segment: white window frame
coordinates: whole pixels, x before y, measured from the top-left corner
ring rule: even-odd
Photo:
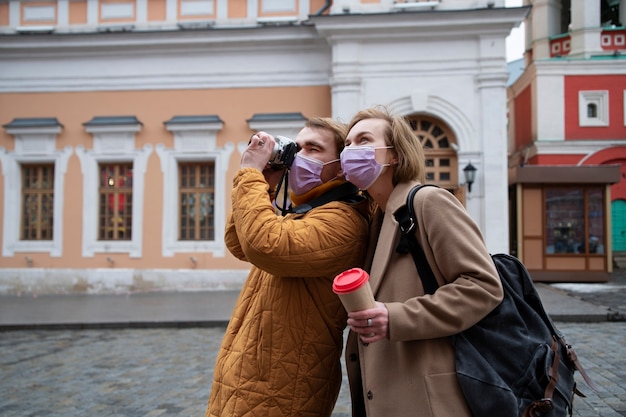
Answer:
[[[25,22],[56,22],[56,6],[40,5],[31,5],[25,4],[23,10],[23,18]]]
[[[100,4],[101,19],[104,21],[108,20],[129,19],[134,19],[135,9],[135,2],[126,2],[124,3],[106,3]]]
[[[94,146],[92,150],[86,150],[81,145],[75,149],[80,161],[83,177],[83,229],[82,256],[87,257],[92,257],[97,253],[128,253],[131,258],[138,258],[142,256],[143,216],[145,180],[145,172],[148,159],[152,150],[152,144],[147,144],[141,149],[135,149],[135,133],[141,130],[141,124],[139,122],[132,124],[114,124],[93,126],[86,124],[85,128],[88,133],[92,133],[94,140]],[[129,163],[133,164],[132,211],[132,239],[122,241],[98,240],[98,212],[99,172],[98,168],[100,163]]]
[[[48,252],[51,257],[62,257],[63,226],[64,179],[69,158],[72,153],[72,147],[67,147],[61,150],[56,150],[56,137],[62,131],[62,127],[59,123],[57,126],[7,127],[6,132],[15,137],[15,151],[7,152],[0,147],[0,157],[5,184],[4,191],[3,245],[2,250],[3,257],[13,257],[16,252]],[[25,163],[54,163],[53,232],[53,240],[20,240],[22,189],[21,165]]]
[[[162,232],[162,256],[171,257],[176,253],[210,252],[216,257],[225,257],[224,231],[226,222],[226,175],[228,167],[228,162],[235,145],[228,141],[221,149],[216,146],[216,134],[223,126],[223,122],[216,116],[178,116],[165,123],[166,129],[174,135],[174,148],[167,148],[162,144],[157,145],[156,152],[159,157],[164,180]],[[203,241],[182,241],[178,239],[178,230],[179,214],[178,210],[179,188],[178,168],[180,162],[204,162],[214,161],[215,176],[214,211],[214,239]]]
[[[310,8],[310,0],[264,0],[260,1],[256,0],[247,0],[248,17],[256,19],[257,23],[264,24],[292,24],[298,21],[304,21],[309,18]]]
[[[579,127],[603,127],[609,125],[609,92],[606,90],[598,90],[594,91],[579,91]],[[597,111],[597,117],[589,117],[587,111],[590,104],[596,105]]]
[[[180,5],[180,13],[181,17],[198,16],[214,16],[214,0],[181,0]]]
[[[262,6],[262,13],[273,13],[296,12],[297,4],[297,0],[266,0],[261,2]]]

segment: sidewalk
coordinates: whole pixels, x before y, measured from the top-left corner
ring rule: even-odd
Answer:
[[[33,329],[135,328],[144,327],[201,327],[226,326],[238,295],[238,291],[212,291],[210,292],[168,292],[138,293],[126,295],[48,295],[36,297],[28,296],[0,296],[0,330]],[[552,285],[538,283],[537,289],[548,314],[556,321],[565,322],[598,322],[624,319],[624,312],[618,312],[606,306],[591,303]],[[619,288],[626,299],[626,286]]]

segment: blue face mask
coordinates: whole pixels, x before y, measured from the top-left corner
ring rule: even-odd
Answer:
[[[348,181],[352,183],[359,188],[366,191],[378,178],[382,172],[385,166],[390,166],[390,164],[381,164],[376,161],[375,156],[376,149],[390,149],[394,146],[375,147],[371,146],[349,146],[344,148],[340,156],[341,164],[344,175]]]
[[[340,160],[338,159],[324,163],[316,159],[305,156],[297,153],[290,168],[289,175],[289,185],[295,195],[302,195],[316,187],[324,183],[321,178],[322,170],[327,165]]]

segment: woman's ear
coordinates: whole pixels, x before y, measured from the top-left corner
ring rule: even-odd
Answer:
[[[399,164],[398,155],[397,157],[397,153],[394,149],[392,152],[392,158],[390,163],[393,165],[397,165]]]

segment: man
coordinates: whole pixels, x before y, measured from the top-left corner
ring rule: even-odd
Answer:
[[[315,118],[308,121],[294,140],[300,148],[289,171],[290,199],[296,209],[295,213],[277,216],[271,198],[281,172],[267,167],[276,140],[265,132],[255,133],[242,156],[240,169],[235,175],[232,193],[232,211],[227,224],[225,237],[226,245],[233,255],[253,265],[238,299],[215,364],[214,377],[206,416],[331,416],[341,385],[340,358],[347,315],[339,299],[332,291],[332,281],[338,273],[360,265],[365,256],[368,237],[369,202],[356,193],[357,189],[342,178],[339,156],[343,148],[346,134],[345,126],[328,118]],[[320,200],[347,187],[353,189],[349,196],[335,195],[330,202],[317,206]],[[314,206],[304,213],[298,213],[298,207]]]

